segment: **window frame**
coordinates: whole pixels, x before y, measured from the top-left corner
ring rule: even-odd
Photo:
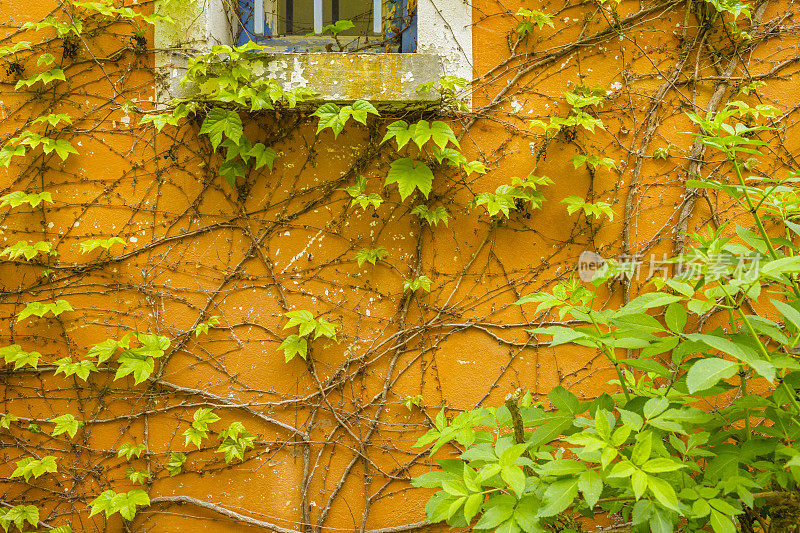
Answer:
[[[417,18],[415,9],[408,13],[409,0],[397,0],[394,20],[388,20],[390,15],[389,6],[385,0],[368,0],[372,7],[373,21],[372,34],[362,43],[363,36],[341,36],[338,42],[330,35],[320,35],[325,22],[322,18],[323,0],[315,0],[315,11],[319,8],[319,17],[315,13],[314,32],[318,35],[290,34],[276,34],[274,28],[278,26],[279,0],[238,0],[238,45],[242,46],[249,42],[266,45],[288,52],[319,52],[337,48],[340,43],[345,46],[345,52],[390,53],[414,53],[416,48],[416,28]],[[400,33],[397,50],[389,51],[384,48],[392,28]],[[272,7],[263,7],[266,2],[271,2]],[[375,16],[380,9],[380,22]],[[262,6],[263,12],[258,14],[258,6]],[[408,27],[404,28],[406,21],[410,21]]]
[[[355,93],[369,95],[379,108],[388,105],[403,109],[436,107],[440,99],[433,93],[423,94],[415,90],[419,84],[436,81],[444,76],[457,76],[471,81],[473,77],[472,58],[472,7],[468,0],[417,0],[416,34],[408,37],[417,39],[416,53],[301,52],[280,50],[263,52],[268,72],[287,88],[303,83],[320,93],[319,102],[351,102],[368,96],[354,97]],[[194,0],[190,2],[172,2],[159,6],[159,11],[172,19],[174,23],[160,22],[155,29],[156,103],[166,103],[176,97],[187,97],[193,93],[193,88],[181,85],[188,59],[210,52],[214,45],[237,45],[238,21],[237,9],[239,0]],[[362,70],[375,86],[349,92],[340,90],[347,78],[335,70],[354,66]],[[471,106],[468,86],[464,96]],[[322,76],[335,77],[339,80],[317,79]],[[328,65],[327,70],[318,67]]]

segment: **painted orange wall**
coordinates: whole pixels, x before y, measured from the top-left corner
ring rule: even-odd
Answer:
[[[372,119],[367,127],[351,123],[336,140],[329,130],[315,136],[315,120],[293,112],[245,117],[247,137],[271,144],[279,154],[274,171],[251,173],[243,200],[215,172],[220,162],[193,122],[159,132],[140,125],[137,110],[152,110],[153,54],[136,52],[129,25],[115,23],[105,34],[84,36],[75,59],[63,58],[63,43],[46,30],[35,34],[64,66],[68,80],[38,94],[14,92],[14,75],[3,77],[0,104],[4,141],[43,112],[71,113],[76,123],[63,135],[81,152],[65,161],[38,151],[0,173],[0,192],[45,190],[53,193],[53,205],[2,211],[0,242],[6,246],[25,238],[51,241],[58,253],[43,266],[0,262],[0,335],[4,345],[15,343],[43,354],[39,370],[4,371],[0,410],[21,418],[14,431],[0,430],[4,501],[38,504],[48,525],[71,524],[75,531],[123,531],[119,518],[88,517],[87,504],[105,489],[130,490],[124,471],[131,465],[153,473],[145,488],[156,503],[139,514],[129,530],[241,532],[261,529],[221,515],[213,505],[287,530],[342,531],[374,530],[423,521],[427,491],[409,488],[408,478],[430,469],[432,463],[413,445],[442,407],[451,415],[476,406],[496,406],[518,386],[541,395],[560,383],[586,399],[609,389],[610,366],[593,351],[576,347],[546,348],[525,330],[556,318],[511,303],[573,273],[581,250],[616,258],[625,249],[648,258],[672,252],[694,128],[684,113],[704,109],[721,79],[708,49],[729,53],[723,34],[713,34],[696,47],[654,111],[657,126],[635,174],[651,101],[679,59],[681,43],[698,35],[693,16],[681,2],[660,9],[626,0],[612,13],[610,5],[474,1],[474,114],[446,118],[460,134],[464,154],[487,163],[490,173],[468,177],[440,167],[427,205],[447,207],[450,223],[429,228],[409,213],[420,197],[402,202],[394,186],[382,188],[389,162],[398,157],[390,142],[381,146],[382,128],[397,117]],[[771,73],[759,99],[785,111],[778,134],[785,147],[776,169],[796,156],[796,32],[774,37],[765,32],[795,7],[771,2],[753,39],[759,44],[735,69],[725,98],[733,97],[746,76]],[[157,368],[158,381],[139,385],[104,372],[85,381],[53,375],[52,362],[67,355],[80,358],[91,344],[132,331],[166,335],[173,345]],[[607,129],[544,142],[528,121],[568,113],[562,94],[580,84],[605,88],[608,97],[598,112]],[[215,452],[216,435],[201,452],[185,445],[183,435],[196,408],[217,405],[216,433],[238,419],[258,438],[243,463],[225,464]],[[552,177],[543,209],[496,220],[469,204],[475,195],[532,173]],[[297,358],[286,364],[280,351],[286,309],[307,309],[341,326],[338,342],[315,340],[308,363]],[[0,8],[7,36],[1,45],[19,40],[18,27],[51,14],[66,16],[57,2],[2,0]],[[31,451],[58,455],[60,470],[29,485],[7,479],[16,462]],[[613,203],[615,219],[601,224],[567,213],[561,199],[576,195]],[[553,23],[513,48],[516,10],[522,5],[554,14]],[[343,190],[361,174],[387,200],[377,211],[352,208]],[[75,310],[53,319],[15,321],[26,301],[67,299]],[[30,422],[50,431],[49,419],[64,413],[73,413],[87,424],[72,441],[30,431]],[[569,159],[579,151],[614,158],[619,171],[575,169]],[[109,253],[80,254],[79,243],[89,237],[125,239]],[[433,280],[431,294],[404,295],[403,280],[417,273]],[[355,251],[384,245],[389,255],[376,265],[356,265]],[[164,469],[170,451],[187,452],[186,472],[171,478]],[[128,463],[116,455],[123,442],[146,443],[148,452]],[[210,316],[219,315],[223,326],[197,338],[191,329]],[[706,221],[708,207],[698,200],[689,228]],[[676,145],[669,160],[653,160],[655,149]],[[400,402],[421,393],[423,409],[408,409]],[[623,301],[623,283],[617,283],[605,303]],[[190,497],[210,505],[177,504],[174,497]],[[34,57],[25,61],[26,76],[38,72]],[[690,27],[682,41],[675,34],[686,19]],[[605,32],[577,47],[570,44],[597,32]],[[626,25],[615,30],[614,15]]]

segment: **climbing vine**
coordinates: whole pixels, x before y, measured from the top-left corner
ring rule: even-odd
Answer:
[[[798,329],[796,149],[791,134],[796,111],[781,94],[798,58],[777,44],[794,36],[793,5],[743,2],[590,2],[512,7],[493,0],[474,2],[475,38],[493,44],[477,51],[474,81],[448,77],[421,84],[416,91],[441,97],[437,111],[390,112],[365,101],[321,103],[308,88],[288,89],[265,73],[260,45],[217,46],[187,62],[183,85],[192,96],[153,105],[152,25],[173,22],[148,2],[63,0],[34,8],[0,40],[0,59],[5,62],[0,245],[0,357],[4,364],[0,432],[4,462],[0,525],[7,531],[149,531],[169,526],[190,530],[250,527],[290,533],[350,530],[390,533],[450,525],[500,531],[578,531],[595,527],[661,531],[789,531],[796,523],[796,350]],[[660,268],[690,263],[697,277],[653,276],[652,287],[636,277],[645,253],[665,252]],[[578,254],[587,249],[604,261],[591,283],[574,279]],[[756,274],[737,278],[740,256],[759,263]],[[342,22],[324,28],[335,36],[348,27]]]

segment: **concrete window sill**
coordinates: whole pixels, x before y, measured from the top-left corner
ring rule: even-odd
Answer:
[[[381,54],[326,52],[266,52],[261,54],[263,61],[254,65],[254,74],[277,80],[285,90],[306,86],[320,95],[311,102],[318,104],[329,102],[347,104],[357,100],[367,100],[381,110],[431,109],[439,105],[441,96],[435,91],[421,93],[415,90],[419,84],[437,80],[444,75],[442,58],[438,54],[420,53],[385,53]],[[162,78],[160,101],[167,101],[173,97],[185,97],[191,95],[192,87],[181,87],[180,81],[185,74],[186,57],[174,52],[167,79]]]

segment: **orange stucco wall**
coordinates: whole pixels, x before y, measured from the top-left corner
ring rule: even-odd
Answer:
[[[728,82],[723,103],[754,76],[767,73],[767,85],[747,101],[773,104],[786,113],[774,139],[783,149],[776,162],[761,162],[767,172],[792,162],[796,154],[797,44],[792,5],[770,1],[753,36],[753,49],[745,52],[728,80],[721,76],[732,56],[730,41],[719,29],[699,37],[696,18],[681,2],[660,7],[624,0],[613,13],[609,6],[474,0],[474,113],[448,117],[468,158],[484,160],[491,172],[467,177],[439,167],[427,205],[447,207],[450,223],[429,227],[409,212],[422,198],[401,201],[395,187],[381,188],[389,163],[399,157],[390,143],[379,145],[383,127],[397,117],[371,118],[367,127],[351,123],[336,140],[329,130],[315,136],[315,120],[295,112],[244,116],[247,137],[271,145],[279,154],[274,171],[251,172],[241,191],[234,191],[215,173],[220,161],[192,121],[159,132],[140,125],[137,110],[153,109],[153,53],[135,48],[130,25],[118,23],[76,40],[78,55],[64,58],[62,42],[49,29],[24,38],[42,41],[65,71],[67,80],[39,92],[14,92],[14,73],[3,77],[0,104],[4,141],[42,113],[71,113],[76,123],[61,134],[81,152],[64,161],[39,149],[0,173],[0,192],[50,190],[54,204],[2,211],[0,242],[4,247],[25,238],[51,241],[58,253],[41,264],[0,263],[0,335],[4,343],[42,352],[39,369],[3,370],[0,411],[21,418],[12,431],[0,430],[3,502],[36,504],[48,525],[70,524],[75,531],[266,531],[265,522],[287,530],[328,532],[373,530],[423,521],[427,491],[409,488],[408,478],[430,469],[430,461],[412,446],[442,407],[451,415],[476,406],[496,406],[518,386],[542,395],[559,383],[587,398],[605,391],[612,373],[606,361],[590,350],[573,347],[548,349],[525,330],[558,317],[511,305],[521,295],[544,289],[573,272],[580,252],[589,249],[611,258],[623,253],[672,253],[694,130],[686,111],[703,111],[716,87]],[[53,375],[52,362],[67,355],[79,359],[93,343],[132,331],[167,335],[173,342],[151,381],[138,385],[103,371],[85,381]],[[579,84],[604,87],[608,97],[597,113],[607,129],[559,136],[547,143],[528,121],[568,113],[562,94]],[[531,173],[552,177],[543,209],[494,220],[470,203],[475,195]],[[119,518],[88,517],[88,503],[105,489],[130,490],[124,471],[132,466],[152,473],[145,487],[154,503],[124,529]],[[312,341],[309,363],[297,358],[286,364],[278,350],[288,309],[307,309],[341,326],[338,341]],[[0,4],[7,44],[20,40],[19,26],[48,16],[67,17],[63,4],[4,0]],[[216,450],[216,433],[238,419],[258,438],[243,463],[224,464]],[[59,471],[28,484],[8,479],[16,461],[32,452],[59,456]],[[554,14],[554,25],[515,45],[514,14],[521,5]],[[183,444],[195,408],[211,406],[221,418],[202,451]],[[602,223],[567,213],[561,199],[575,195],[612,203],[616,217]],[[361,174],[386,200],[377,211],[352,208],[343,190]],[[14,320],[26,302],[67,299],[75,310],[54,318]],[[49,418],[68,412],[87,423],[73,440],[31,431],[32,423],[50,432]],[[569,159],[578,152],[615,158],[619,171],[575,169]],[[125,245],[81,255],[78,244],[87,237],[124,238]],[[375,265],[356,265],[355,251],[384,245],[389,256]],[[415,273],[432,279],[431,293],[404,294],[402,281]],[[164,468],[170,451],[187,452],[185,472],[171,478]],[[123,442],[146,443],[147,452],[129,462],[116,456]],[[687,59],[658,102],[652,100],[672,73],[688,40]],[[192,327],[216,314],[222,325],[197,338]],[[703,199],[691,213],[690,229],[709,217]],[[422,394],[422,409],[406,409],[403,398]],[[669,160],[654,160],[655,149],[676,145]],[[622,301],[626,287],[618,282],[606,303]],[[24,56],[25,76],[38,72],[35,57]],[[716,170],[713,154],[703,172]],[[247,525],[221,509],[249,518]]]

